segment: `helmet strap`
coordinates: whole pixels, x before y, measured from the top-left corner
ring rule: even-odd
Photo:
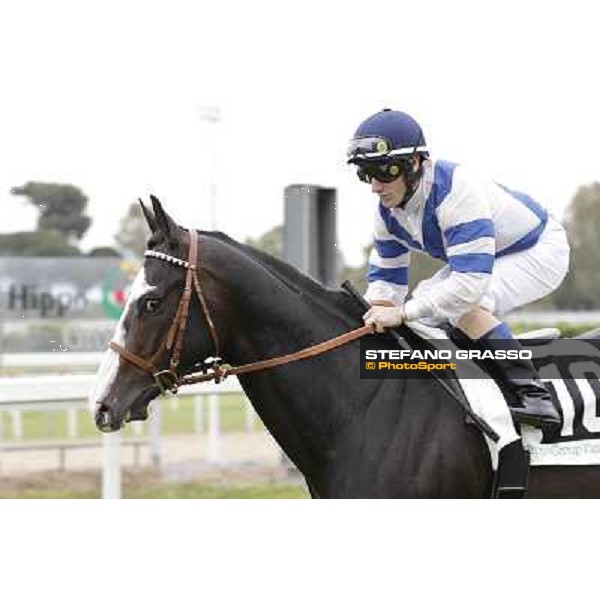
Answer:
[[[405,193],[399,205],[400,208],[404,208],[417,190],[423,171],[423,160],[417,152],[418,147],[424,140],[422,129],[419,128],[419,136],[412,153],[409,159],[402,162],[401,168],[403,172],[406,189]],[[419,166],[416,172],[413,168],[415,157],[419,157]]]
[[[403,160],[401,164],[399,165],[405,182],[406,190],[400,203],[398,206],[403,209],[416,192],[423,172],[423,163],[422,159],[416,172],[413,167],[415,154],[413,154],[409,160]]]

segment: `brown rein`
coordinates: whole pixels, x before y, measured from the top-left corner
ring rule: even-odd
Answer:
[[[336,337],[290,354],[263,360],[238,366],[220,365],[213,367],[215,372],[203,374],[193,374],[182,376],[182,385],[184,385],[207,381],[213,379],[218,382],[227,376],[250,373],[274,367],[309,358],[315,357],[373,332],[373,326],[369,325],[365,325]]]
[[[317,356],[374,332],[374,325],[365,325],[326,341],[316,344],[293,353],[238,366],[223,365],[219,356],[220,345],[215,327],[198,278],[197,258],[198,250],[198,235],[196,230],[189,230],[190,244],[187,263],[181,260],[162,253],[147,251],[146,255],[184,266],[187,270],[185,287],[173,322],[167,336],[155,354],[148,361],[134,354],[112,340],[107,344],[125,360],[153,377],[162,392],[169,390],[175,393],[180,386],[213,380],[218,383],[230,375],[237,375],[254,372]],[[192,293],[193,289],[197,294],[214,343],[216,357],[211,365],[206,367],[210,372],[206,371],[180,376],[177,373]],[[159,371],[155,365],[159,355],[164,349],[172,351],[168,369]]]

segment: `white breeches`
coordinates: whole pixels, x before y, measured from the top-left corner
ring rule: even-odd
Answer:
[[[489,286],[479,302],[479,306],[485,309],[497,317],[501,317],[514,309],[544,297],[559,287],[568,271],[570,250],[565,230],[560,223],[550,217],[544,231],[535,245],[527,250],[501,257],[495,260]],[[420,282],[413,292],[413,297],[417,298],[421,295],[426,295],[430,288],[450,276],[450,268],[446,266],[429,278]],[[449,320],[454,326],[461,316]]]

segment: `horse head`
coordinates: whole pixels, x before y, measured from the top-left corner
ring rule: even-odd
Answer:
[[[90,397],[90,402],[97,427],[105,432],[121,429],[124,422],[147,419],[148,415],[147,405],[166,389],[176,390],[176,381],[186,370],[190,370],[199,357],[206,358],[217,353],[218,339],[209,313],[210,289],[203,291],[198,275],[197,260],[198,245],[196,231],[188,232],[176,224],[163,208],[159,200],[152,195],[152,211],[140,201],[151,234],[147,243],[144,262],[133,283],[111,342],[99,369]]]

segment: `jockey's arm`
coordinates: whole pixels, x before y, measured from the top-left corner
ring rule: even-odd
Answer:
[[[401,306],[408,292],[409,249],[404,243],[389,232],[378,209],[375,211],[374,242],[368,261],[367,279],[369,284],[364,298],[372,305],[387,306]]]

